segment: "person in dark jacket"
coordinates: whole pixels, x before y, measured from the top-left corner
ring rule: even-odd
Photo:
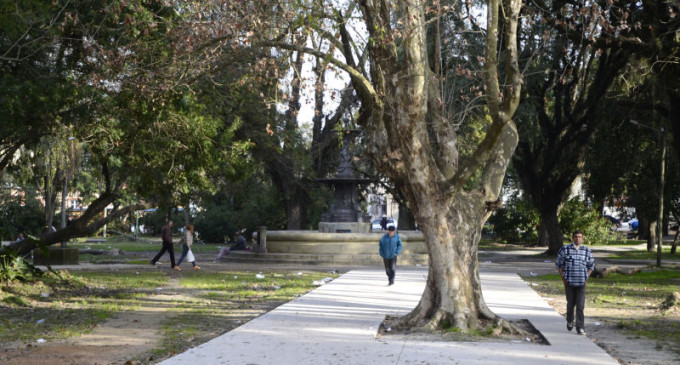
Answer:
[[[388,285],[393,285],[396,271],[397,257],[402,251],[402,243],[400,237],[396,232],[396,228],[394,226],[390,226],[387,233],[382,237],[379,243],[379,251],[380,255],[383,259],[384,264],[387,276],[388,276]]]
[[[220,261],[224,255],[228,255],[232,251],[243,250],[247,250],[247,243],[245,239],[238,230],[234,234],[235,242],[229,247],[224,246],[220,250],[217,256],[214,261]]]
[[[172,268],[178,271],[182,270],[177,266],[175,262],[174,249],[172,239],[172,234],[171,229],[173,225],[173,221],[168,221],[161,229],[162,247],[160,251],[150,262],[154,266],[158,260],[166,251],[169,253],[171,262],[171,268]]]

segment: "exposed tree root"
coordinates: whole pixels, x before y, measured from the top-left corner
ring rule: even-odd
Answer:
[[[669,294],[665,301],[660,306],[662,311],[667,312],[665,311],[676,310],[680,310],[680,292],[674,292],[670,294]]]
[[[634,268],[629,270],[625,270],[620,268],[617,266],[611,266],[601,270],[597,269],[594,271],[593,276],[597,278],[603,278],[613,273],[617,273],[627,275],[632,275],[637,273],[641,271],[641,269],[639,268]]]
[[[510,321],[499,318],[495,320],[480,319],[476,328],[464,331],[454,327],[444,328],[433,326],[434,321],[427,321],[425,325],[412,327],[404,326],[403,317],[396,317],[386,316],[380,328],[378,336],[401,336],[407,339],[411,338],[415,340],[422,339],[424,335],[432,340],[441,341],[505,341],[503,340],[524,341],[539,344],[549,344],[542,334],[536,330],[528,320]]]

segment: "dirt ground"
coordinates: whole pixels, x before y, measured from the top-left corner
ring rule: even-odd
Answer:
[[[170,303],[179,299],[183,295],[174,292],[169,288],[161,294],[157,294],[144,303],[150,303],[134,312],[127,312],[102,323],[89,333],[78,337],[40,344],[10,343],[0,344],[0,362],[8,365],[31,364],[57,365],[127,364],[137,364],[156,363],[164,358],[154,358],[152,350],[158,347],[161,337],[161,322],[169,313]],[[622,364],[647,365],[680,364],[680,356],[669,348],[660,348],[656,342],[627,335],[613,325],[602,319],[605,309],[586,308],[588,336]],[[523,275],[553,273],[555,267],[550,262],[533,259],[527,260],[500,256],[480,257],[482,270],[511,270]],[[563,316],[566,302],[560,295],[545,299]],[[243,322],[250,320],[275,307],[259,308],[239,315]],[[203,270],[224,269],[224,264],[205,263],[201,265]],[[215,337],[233,328],[223,328],[208,336]],[[230,269],[239,270],[249,267],[229,263]],[[635,315],[634,313],[617,313],[617,317],[622,318]],[[341,272],[345,272],[348,268],[337,268]]]
[[[153,350],[159,348],[162,340],[162,322],[176,313],[171,309],[179,302],[191,302],[190,293],[178,290],[179,284],[177,273],[171,272],[172,276],[168,285],[159,293],[152,295],[141,301],[141,307],[134,311],[119,313],[115,318],[111,318],[99,324],[90,332],[77,337],[47,342],[41,344],[16,342],[12,343],[0,343],[0,364],[15,365],[35,364],[46,365],[58,365],[151,364],[159,362],[173,354],[156,355]],[[201,334],[196,340],[196,345],[221,335],[252,319],[273,309],[281,303],[271,303],[255,306],[248,306],[242,309],[236,309],[229,315],[230,320],[222,322],[222,326]],[[225,270],[224,265],[209,263],[201,264],[202,270]],[[249,270],[248,266],[228,264],[230,270]],[[122,268],[118,271],[138,272],[139,268]],[[164,266],[155,268],[161,270],[171,270]]]
[[[680,345],[676,344],[676,353],[669,346],[664,346],[652,340],[628,334],[611,322],[610,318],[636,318],[644,320],[645,314],[641,316],[639,311],[623,310],[614,310],[607,308],[589,308],[585,309],[587,336],[594,342],[622,364],[653,365],[680,364],[680,356],[677,352]],[[566,298],[554,296],[550,298],[549,302],[557,312],[564,316],[566,312]]]

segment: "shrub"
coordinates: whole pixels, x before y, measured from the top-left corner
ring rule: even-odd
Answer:
[[[585,241],[591,244],[595,243],[604,244],[612,238],[611,225],[609,221],[602,218],[600,212],[590,207],[579,199],[575,198],[570,200],[565,204],[560,212],[559,218],[560,226],[564,236],[569,237],[573,231],[578,230],[583,232]]]
[[[26,261],[22,257],[18,257],[13,251],[5,251],[0,257],[0,282],[11,282],[16,280],[23,281],[28,281],[42,275],[42,271],[38,269]]]
[[[30,197],[22,200],[20,196],[15,197],[0,197],[0,231],[3,232],[1,239],[6,240],[10,240],[15,239],[18,233],[22,232],[26,234],[31,234],[36,235],[40,233],[44,223],[44,212],[36,199]]]
[[[246,183],[233,190],[239,193],[223,191],[216,194],[203,198],[202,208],[197,215],[194,221],[195,229],[199,234],[199,238],[209,243],[224,243],[224,237],[228,236],[232,240],[234,231],[246,229],[245,238],[249,240],[258,226],[266,226],[270,229],[281,229],[285,227],[285,210],[279,193],[269,184],[259,182],[255,183]]]
[[[536,228],[540,220],[538,213],[531,203],[526,199],[515,194],[500,208],[494,214],[488,221],[493,225],[496,236],[499,241],[512,244],[525,243],[532,243],[536,242],[538,233]]]

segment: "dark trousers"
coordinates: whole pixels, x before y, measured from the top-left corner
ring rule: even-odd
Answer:
[[[173,268],[176,266],[174,252],[174,248],[172,243],[170,242],[163,242],[162,244],[162,248],[158,254],[151,260],[155,264],[158,260],[166,251],[169,252],[171,263],[171,268]]]
[[[187,255],[189,250],[188,246],[185,244],[184,243],[182,253],[179,258],[177,262],[177,266],[180,266],[184,259]],[[193,266],[196,266],[195,260],[194,262],[191,262]]]
[[[396,255],[394,258],[389,259],[383,258],[385,268],[387,276],[388,276],[389,283],[393,283],[394,281],[396,269],[397,259]]]
[[[572,286],[567,284],[565,286],[565,290],[567,301],[567,323],[574,323],[574,313],[575,315],[575,328],[584,328],[584,312],[585,302],[586,286]]]

